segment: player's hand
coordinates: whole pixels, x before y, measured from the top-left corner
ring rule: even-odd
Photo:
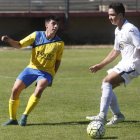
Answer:
[[[97,65],[94,65],[90,67],[89,68],[90,72],[95,73],[102,68],[101,67],[99,64],[95,64]]]
[[[9,38],[7,35],[5,35],[1,37],[1,41],[2,41],[6,42]]]

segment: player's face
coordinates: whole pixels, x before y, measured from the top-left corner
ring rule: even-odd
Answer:
[[[116,13],[114,9],[110,8],[108,11],[109,20],[110,20],[113,25],[118,25],[120,20],[119,16],[120,18],[119,14]]]
[[[47,31],[52,34],[56,34],[57,30],[58,30],[59,26],[58,22],[54,20],[49,20],[51,21],[46,22],[45,26],[46,26]]]

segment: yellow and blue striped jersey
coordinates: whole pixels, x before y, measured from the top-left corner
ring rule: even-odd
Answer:
[[[19,41],[22,47],[32,46],[32,53],[28,67],[35,69],[41,70],[47,72],[53,76],[55,75],[55,63],[57,60],[61,60],[63,52],[64,46],[64,42],[57,36],[56,36],[52,39],[47,39],[45,32],[46,31],[36,31],[34,32],[23,39]]]

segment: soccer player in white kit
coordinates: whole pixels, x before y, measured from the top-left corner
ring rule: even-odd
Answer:
[[[113,68],[108,70],[108,75],[103,79],[102,84],[102,94],[100,104],[100,111],[98,115],[96,116],[88,116],[85,118],[91,121],[100,121],[105,124],[106,122],[109,106],[113,114],[113,116],[106,125],[111,125],[124,121],[125,119],[124,115],[121,113],[117,100],[117,98],[113,90],[114,88],[119,86],[122,83],[127,84],[134,78],[138,77],[140,74],[140,33],[137,27],[135,26],[125,19],[125,9],[122,3],[116,2],[111,4],[110,3],[108,11],[109,19],[110,20],[112,24],[117,26],[115,30],[115,38],[114,47],[108,55],[99,63],[90,67],[89,69],[92,73],[96,73],[97,71],[101,69],[108,64],[112,62],[120,53],[122,58],[121,61]]]

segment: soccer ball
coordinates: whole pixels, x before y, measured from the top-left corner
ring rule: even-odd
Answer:
[[[102,122],[97,121],[93,121],[90,123],[89,124],[87,127],[87,134],[92,138],[99,139],[97,138],[102,138],[104,136],[105,132],[104,124],[100,123]]]

